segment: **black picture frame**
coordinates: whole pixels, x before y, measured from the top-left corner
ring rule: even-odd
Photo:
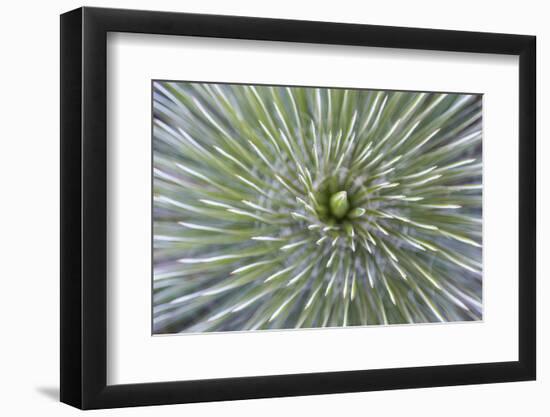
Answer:
[[[61,15],[61,307],[61,401],[82,409],[89,409],[289,396],[535,380],[536,374],[536,38],[532,36],[288,20],[83,7]],[[514,55],[519,56],[519,282],[519,361],[283,375],[119,385],[107,385],[107,180],[106,41],[108,32],[120,32],[328,44]]]

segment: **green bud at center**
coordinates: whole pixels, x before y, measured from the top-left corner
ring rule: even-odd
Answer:
[[[330,196],[329,204],[330,210],[333,216],[339,219],[343,218],[348,212],[350,207],[348,199],[347,192],[345,191],[341,191],[334,194]]]

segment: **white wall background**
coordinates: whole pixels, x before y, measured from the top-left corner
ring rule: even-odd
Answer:
[[[61,0],[56,2],[7,2],[3,5],[0,24],[1,62],[0,112],[2,124],[0,159],[0,178],[2,201],[0,208],[1,235],[0,310],[2,341],[0,345],[0,409],[3,415],[77,415],[76,410],[57,402],[58,391],[59,229],[59,14],[82,5],[79,1]],[[550,285],[547,280],[550,268],[544,259],[550,249],[550,220],[541,214],[550,209],[550,192],[546,186],[550,178],[550,164],[541,166],[550,156],[550,146],[542,141],[550,132],[550,125],[542,116],[547,113],[550,87],[543,73],[549,74],[550,34],[544,2],[532,0],[514,1],[495,1],[463,0],[459,2],[423,1],[354,2],[350,0],[326,1],[281,0],[266,2],[250,0],[205,0],[197,1],[157,0],[89,1],[85,5],[207,13],[243,15],[449,29],[533,34],[538,36],[538,201],[539,220],[538,317],[539,378],[536,382],[365,393],[112,410],[95,412],[94,415],[160,416],[177,415],[209,416],[306,415],[331,416],[347,413],[359,415],[455,416],[512,415],[544,416],[550,414],[550,363],[547,358],[550,342],[550,303],[543,302],[549,295]]]

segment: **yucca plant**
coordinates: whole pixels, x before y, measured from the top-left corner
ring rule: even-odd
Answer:
[[[153,316],[155,333],[196,332],[325,327],[480,320],[482,316],[482,224],[481,95],[176,82],[153,82],[154,255]]]

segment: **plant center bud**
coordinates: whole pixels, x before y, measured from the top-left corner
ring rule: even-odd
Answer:
[[[329,202],[330,212],[331,210],[332,215],[338,219],[345,217],[349,210],[350,206],[348,199],[347,192],[345,191],[341,191],[331,195]]]

